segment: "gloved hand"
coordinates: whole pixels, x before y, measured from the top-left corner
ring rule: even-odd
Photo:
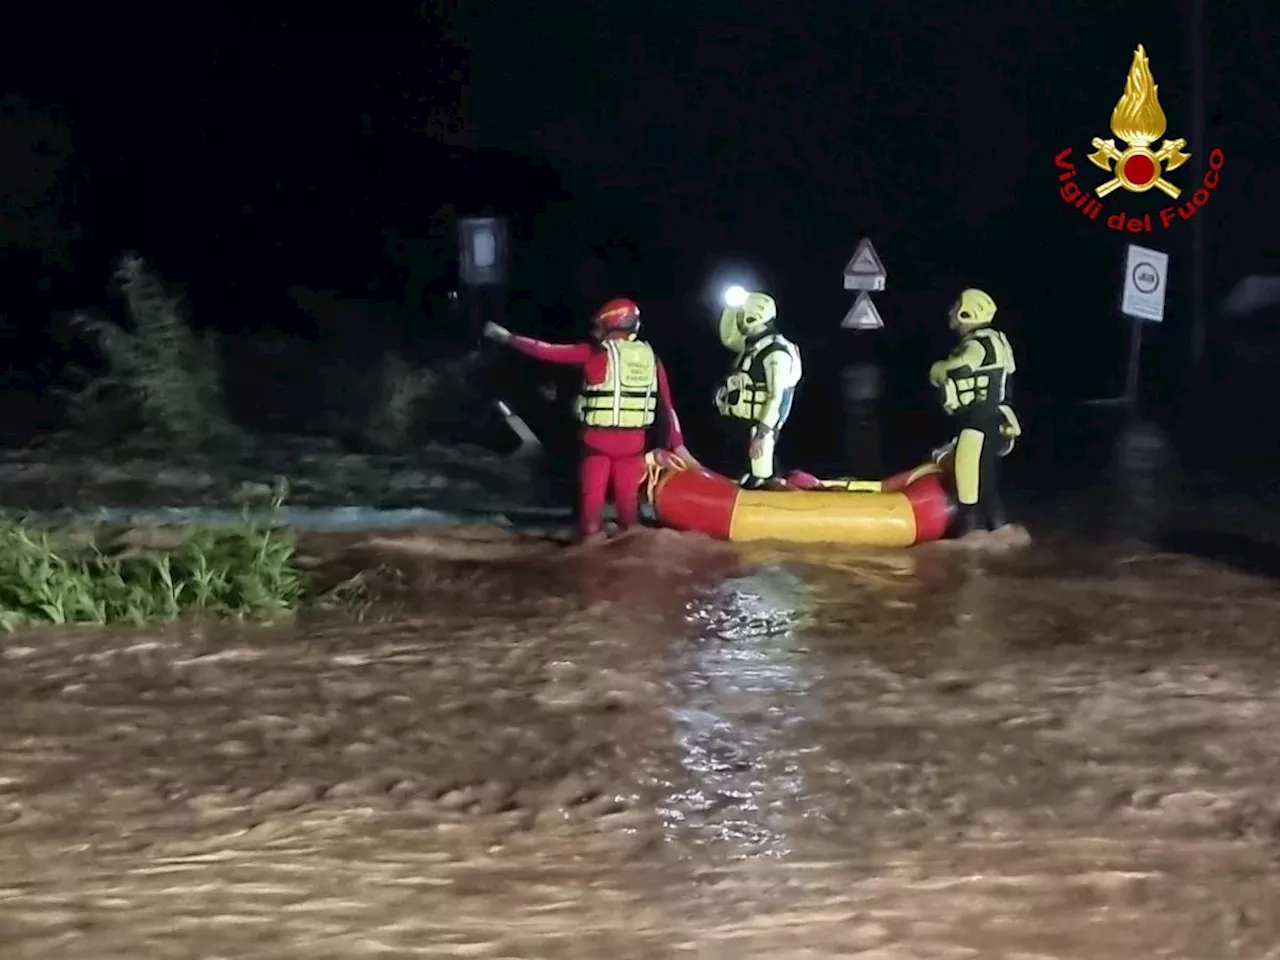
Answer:
[[[687,466],[695,468],[701,468],[702,466],[698,460],[694,457],[685,445],[681,445],[670,452],[684,462]]]
[[[484,337],[499,343],[509,343],[514,335],[508,329],[491,321],[486,323],[483,329],[483,333]]]
[[[1000,429],[1001,441],[1000,456],[1004,457],[1011,453],[1022,433],[1022,428],[1015,413],[1009,405],[1001,404],[998,409],[1002,417],[1002,421]]]

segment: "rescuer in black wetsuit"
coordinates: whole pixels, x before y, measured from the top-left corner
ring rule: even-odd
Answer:
[[[930,368],[930,383],[941,392],[943,410],[956,419],[958,429],[954,442],[954,473],[959,512],[954,532],[961,536],[975,531],[999,529],[1008,523],[999,488],[1001,458],[1009,454],[1022,429],[1010,404],[1013,376],[1018,368],[1007,336],[991,327],[997,308],[991,296],[978,289],[965,289],[949,312],[950,326],[961,338],[957,348]]]

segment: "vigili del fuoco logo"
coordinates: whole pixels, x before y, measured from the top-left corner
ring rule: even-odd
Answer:
[[[1192,219],[1207,202],[1218,183],[1224,160],[1222,149],[1214,148],[1208,154],[1204,177],[1185,199],[1177,178],[1165,176],[1181,168],[1191,157],[1186,138],[1164,139],[1156,150],[1151,146],[1166,133],[1167,120],[1158,98],[1158,92],[1143,45],[1137,45],[1122,94],[1111,116],[1110,127],[1115,139],[1094,137],[1091,142],[1095,152],[1088,155],[1088,160],[1110,176],[1089,190],[1077,180],[1077,168],[1071,159],[1074,148],[1068,147],[1055,156],[1061,199],[1092,221],[1105,214],[1106,227],[1135,234],[1150,233],[1155,227],[1168,228],[1177,222]],[[1119,207],[1110,213],[1102,201],[1120,189],[1132,194],[1146,194],[1155,188],[1175,203],[1153,210],[1149,200],[1133,209]]]

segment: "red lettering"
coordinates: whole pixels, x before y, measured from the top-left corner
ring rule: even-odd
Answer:
[[[1108,217],[1105,222],[1107,227],[1114,230],[1121,231],[1125,229],[1125,222],[1126,218],[1124,212],[1119,212]]]
[[[1206,203],[1210,195],[1208,191],[1202,188],[1195,191],[1192,197],[1192,200],[1196,207],[1201,207]]]
[[[1175,207],[1163,208],[1159,213],[1160,220],[1164,228],[1168,228],[1174,219],[1175,211]]]
[[[1061,169],[1069,171],[1074,174],[1076,167],[1066,159],[1072,155],[1072,148],[1068,147],[1055,156],[1054,161],[1056,166]],[[1212,164],[1212,154],[1209,162]]]
[[[1151,217],[1150,213],[1144,214],[1144,232],[1151,232],[1152,228]]]
[[[1179,216],[1184,220],[1190,219],[1195,214],[1198,209],[1195,204],[1191,202],[1188,202],[1178,208]]]
[[[1143,221],[1139,218],[1128,218],[1126,225],[1128,232],[1137,234],[1144,232]]]
[[[1096,220],[1102,209],[1101,203],[1091,194],[1080,187],[1069,174],[1059,176],[1059,181],[1064,181],[1059,188],[1059,196],[1067,203],[1074,206],[1078,210],[1087,218]],[[1065,158],[1071,154],[1071,147],[1057,155],[1055,162],[1060,166],[1068,166],[1073,172],[1075,167],[1065,162]],[[1124,229],[1123,220],[1120,225],[1112,229]]]
[[[1204,186],[1208,189],[1212,190],[1218,185],[1219,179],[1219,175],[1216,170],[1212,169],[1206,171],[1203,180]]]
[[[1222,168],[1224,161],[1224,156],[1223,151],[1219,148],[1215,148],[1208,154],[1208,164],[1211,169],[1216,172]]]

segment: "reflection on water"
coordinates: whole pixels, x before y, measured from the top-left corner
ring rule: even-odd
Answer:
[[[799,758],[804,749],[787,749],[785,733],[803,720],[802,700],[813,684],[799,633],[811,605],[803,582],[783,568],[773,565],[725,582],[689,603],[687,618],[691,635],[676,642],[672,651],[671,682],[681,762],[692,783],[666,799],[661,812],[670,833],[689,825],[703,838],[730,842],[739,856],[785,854],[791,849],[784,823],[787,806],[805,790]]]

